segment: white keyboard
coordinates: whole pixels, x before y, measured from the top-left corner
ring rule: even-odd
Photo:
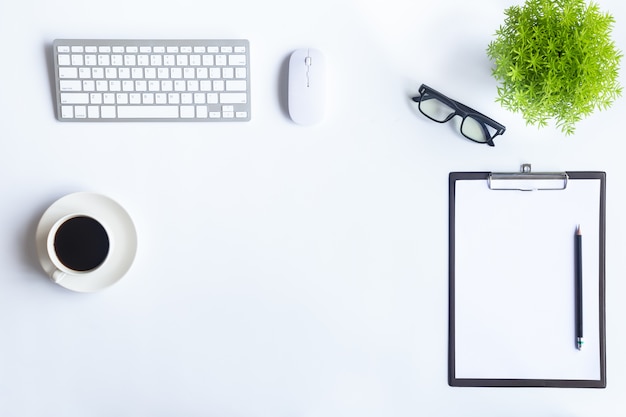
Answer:
[[[84,122],[120,121],[250,121],[249,41],[245,40],[100,40],[57,40],[53,41],[57,118],[61,121]]]

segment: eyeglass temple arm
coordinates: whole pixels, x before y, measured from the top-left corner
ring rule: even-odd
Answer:
[[[475,110],[470,107],[459,102],[455,101],[455,103],[465,111],[469,113],[472,113],[480,116],[484,118],[490,122],[492,126],[491,127],[495,128],[497,131],[496,135],[499,134],[503,134],[506,130],[505,126],[501,124],[489,117]]]

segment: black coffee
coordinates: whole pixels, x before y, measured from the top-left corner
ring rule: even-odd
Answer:
[[[77,271],[88,271],[96,268],[102,264],[108,255],[110,244],[108,234],[102,225],[93,218],[85,216],[79,216],[68,219],[57,230],[54,240],[54,246],[56,254],[63,265],[70,269]]]

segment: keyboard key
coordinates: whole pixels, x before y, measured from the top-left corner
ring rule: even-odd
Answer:
[[[220,96],[220,103],[225,104],[239,104],[246,103],[247,99],[247,97],[245,93],[221,93]]]
[[[241,66],[246,65],[246,56],[244,55],[230,55],[228,59],[229,63],[229,65],[234,66]]]
[[[117,109],[118,118],[179,118],[179,110],[178,106],[118,106]]]
[[[157,78],[162,79],[166,79],[170,78],[170,73],[168,68],[161,67],[157,69]]]
[[[64,118],[72,118],[74,117],[73,106],[61,106],[61,117]]]
[[[194,68],[188,67],[183,69],[183,78],[188,79],[195,79],[196,77],[196,72]]]
[[[90,96],[90,103],[93,104],[102,104],[103,98],[101,93],[91,93]]]
[[[162,65],[162,55],[151,55],[150,58],[150,65],[158,67]]]
[[[215,61],[216,65],[220,66],[224,66],[227,65],[227,56],[225,55],[218,55],[215,57]]]
[[[175,55],[174,55],[168,54],[170,55],[164,55],[163,60],[163,64],[166,66],[174,66],[176,63],[176,59]]]
[[[144,72],[143,68],[132,68],[131,71],[131,78],[136,79],[143,79],[144,77]]]
[[[229,91],[246,91],[247,86],[247,82],[244,80],[230,80],[226,81],[226,90]]]
[[[83,67],[78,69],[79,78],[83,79],[88,78],[92,78],[91,69],[89,68]]]
[[[206,106],[196,106],[196,117],[199,118],[204,119],[208,117],[208,107]]]
[[[180,117],[185,118],[194,118],[195,116],[195,107],[193,106],[181,106],[180,109]]]
[[[100,113],[99,109],[101,109],[97,106],[88,106],[87,111],[87,117],[90,118],[98,118],[100,117]]]
[[[70,55],[65,54],[61,54],[59,55],[58,56],[58,64],[62,66],[67,66],[71,65],[71,60]]]
[[[74,114],[76,118],[85,118],[87,117],[86,106],[75,106],[74,109]]]
[[[89,94],[85,93],[61,93],[61,103],[66,104],[89,104]]]
[[[89,66],[93,66],[97,65],[97,56],[92,54],[88,55],[85,55],[84,59],[85,65]]]
[[[60,90],[63,91],[82,91],[82,82],[79,80],[61,80],[60,83]]]
[[[99,66],[106,66],[110,65],[110,56],[108,55],[98,55],[97,57],[97,61]]]
[[[74,67],[60,67],[58,71],[59,75],[59,78],[63,79],[67,79],[78,78],[78,69]]]
[[[176,67],[170,69],[170,77],[174,79],[179,79],[183,77],[183,72],[182,68]]]
[[[116,116],[116,107],[114,106],[101,106],[100,110],[102,119],[103,118],[115,118]]]

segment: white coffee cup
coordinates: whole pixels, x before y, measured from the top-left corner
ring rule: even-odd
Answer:
[[[51,274],[51,278],[56,284],[69,276],[81,276],[86,275],[99,269],[106,263],[113,246],[112,235],[104,223],[90,215],[79,213],[72,213],[64,216],[55,222],[48,233],[46,246],[48,256],[55,269]]]

